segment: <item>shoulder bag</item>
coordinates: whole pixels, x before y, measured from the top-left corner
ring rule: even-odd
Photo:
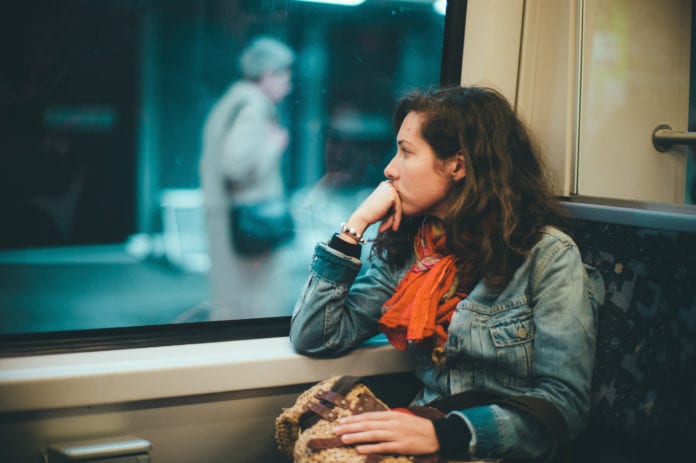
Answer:
[[[437,454],[411,456],[399,455],[359,455],[352,446],[343,444],[332,432],[336,420],[342,417],[371,411],[390,410],[357,376],[339,376],[320,382],[301,394],[292,407],[283,410],[277,418],[275,435],[279,450],[295,463],[419,463],[499,462],[503,460],[457,460],[445,459]],[[494,403],[510,406],[524,411],[539,419],[550,432],[554,439],[553,452],[545,461],[565,461],[564,451],[569,441],[568,432],[563,418],[555,407],[542,399],[521,396],[507,397],[499,394],[480,391],[472,391],[440,399],[425,406],[407,407],[411,413],[430,419],[442,418],[447,411]]]

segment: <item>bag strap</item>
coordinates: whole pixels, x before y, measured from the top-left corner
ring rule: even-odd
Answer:
[[[362,378],[348,375],[345,375],[338,378],[329,390],[322,393],[318,393],[317,398],[320,398],[320,404],[301,416],[299,420],[299,425],[301,430],[307,429],[317,423],[321,418],[326,416],[332,408],[344,398],[356,384],[362,381]]]
[[[348,375],[344,375],[339,378],[333,385],[330,390],[340,395],[344,396],[357,384],[363,381],[361,377],[352,376]]]
[[[320,399],[320,408],[325,408],[329,410],[335,406],[341,406],[341,400],[359,383],[363,382],[363,378],[347,375],[338,378],[329,390],[316,393],[316,397]],[[443,406],[451,406],[455,409],[459,407],[464,408],[480,405],[482,401],[490,404],[492,400],[508,398],[502,395],[483,391],[471,391],[469,392],[443,398],[436,402]],[[319,450],[342,447],[346,447],[337,436],[323,438],[314,438],[307,441],[307,447],[313,450]],[[441,417],[440,413],[445,411],[438,407],[434,408],[432,403],[427,406],[411,406],[406,409],[414,414],[425,418],[433,419]],[[323,414],[313,408],[299,419],[300,429],[307,429],[319,421]],[[424,455],[416,455],[409,457],[413,463],[445,463],[445,459],[436,453]],[[375,454],[367,454],[364,463],[378,463],[389,456]]]
[[[551,402],[537,397],[523,396],[508,396],[499,393],[487,391],[467,391],[450,396],[437,399],[428,405],[445,412],[470,408],[477,406],[494,404],[506,406],[519,410],[533,417],[544,426],[553,439],[552,450],[546,459],[547,463],[553,461],[558,463],[570,461],[569,447],[570,443],[570,433],[564,418],[558,409]]]

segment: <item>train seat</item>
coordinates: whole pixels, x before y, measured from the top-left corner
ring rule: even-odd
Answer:
[[[581,452],[588,452],[587,457],[577,461],[686,461],[684,456],[696,454],[696,233],[677,232],[579,220],[574,236],[583,254],[583,260],[599,269],[606,283],[606,299],[600,313],[596,362],[593,379],[590,423],[577,448]]]

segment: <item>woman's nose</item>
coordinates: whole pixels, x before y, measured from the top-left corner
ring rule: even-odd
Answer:
[[[396,168],[395,170],[394,163],[396,156],[394,156],[387,165],[384,170],[384,174],[386,178],[392,180],[396,179],[397,175]]]

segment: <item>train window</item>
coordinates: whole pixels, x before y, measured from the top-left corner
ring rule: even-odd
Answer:
[[[461,52],[465,3],[434,0],[274,1],[223,0],[11,0],[3,5],[0,32],[4,62],[0,75],[0,199],[0,338],[3,348],[97,348],[260,335],[283,333],[302,285],[315,241],[329,238],[349,211],[382,177],[382,170],[394,148],[390,116],[397,97],[410,89],[438,84],[446,73],[458,80]],[[280,237],[250,236],[240,225],[255,227],[259,230],[285,229]],[[289,229],[270,226],[283,217],[289,217]],[[453,59],[442,60],[454,44]]]
[[[686,144],[662,142],[652,134],[660,129],[662,138],[677,137],[694,128],[694,68],[692,0],[673,0],[657,3],[648,0],[620,1],[586,0],[580,12],[583,18],[580,45],[581,72],[580,81],[577,192],[581,195],[676,204],[694,204],[696,200],[696,184],[693,179],[696,158]],[[616,181],[618,177],[631,181]]]
[[[545,156],[557,193],[575,217],[633,225],[692,231],[696,225],[696,153],[693,145],[696,138],[696,68],[695,39],[696,11],[693,0],[672,0],[660,3],[649,0],[586,0],[575,2],[558,2],[554,0],[494,2],[472,0],[467,3],[466,28],[461,79],[463,85],[482,84],[497,88],[514,104],[517,112],[532,129]]]
[[[519,70],[513,91],[517,108],[541,139],[556,179],[558,193],[577,205],[600,211],[605,206],[622,209],[630,223],[643,223],[644,211],[655,212],[684,224],[677,226],[692,229],[696,198],[696,156],[692,146],[696,119],[695,104],[694,5],[692,0],[673,0],[657,3],[650,0],[586,0],[578,2],[515,2],[523,12],[516,18],[523,31],[520,41]],[[473,48],[476,41],[467,36],[467,44]]]

